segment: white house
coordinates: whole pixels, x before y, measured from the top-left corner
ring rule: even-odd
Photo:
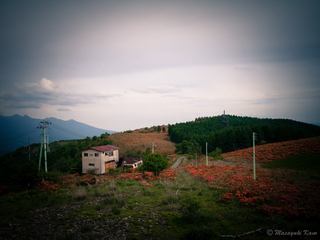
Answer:
[[[119,160],[119,148],[112,145],[103,145],[101,146],[91,147],[91,148],[84,151],[82,151],[82,173],[95,172],[93,173],[100,174],[104,174],[108,169],[115,168]]]

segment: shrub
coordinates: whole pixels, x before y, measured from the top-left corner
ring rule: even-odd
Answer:
[[[158,154],[152,154],[146,153],[143,159],[143,164],[141,167],[142,171],[152,171],[155,175],[159,175],[159,172],[166,168],[168,165],[168,160],[165,156]]]

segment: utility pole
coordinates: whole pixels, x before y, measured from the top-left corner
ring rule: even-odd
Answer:
[[[31,155],[30,151],[31,151],[30,141],[30,137],[28,137],[28,158],[30,162],[31,156],[29,155]]]
[[[253,179],[256,180],[256,169],[255,154],[255,142],[256,134],[257,133],[253,132]]]
[[[45,167],[45,171],[46,173],[48,172],[47,167],[47,161],[48,143],[49,143],[48,139],[48,135],[47,130],[49,126],[50,124],[51,126],[51,122],[49,122],[44,120],[43,121],[42,120],[37,128],[41,129],[40,130],[41,145],[40,148],[39,162],[38,169],[40,172],[41,167],[42,154],[44,151],[44,158],[45,162],[44,163]]]
[[[152,154],[154,154],[155,148],[155,144],[153,142],[152,144]]]
[[[208,144],[206,141],[206,166],[208,166]]]
[[[198,166],[197,157],[197,153],[195,154],[196,162],[196,168]]]

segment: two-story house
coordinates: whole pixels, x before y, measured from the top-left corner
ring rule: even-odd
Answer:
[[[82,151],[82,173],[86,173],[90,172],[98,174],[104,174],[108,169],[115,168],[119,160],[119,148],[112,145],[102,145],[104,146],[100,146],[92,147],[84,151]]]

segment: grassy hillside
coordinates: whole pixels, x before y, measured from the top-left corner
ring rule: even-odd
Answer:
[[[133,131],[130,131],[122,133],[116,133],[109,136],[108,139],[113,142],[116,146],[120,147],[120,156],[128,152],[137,151],[143,152],[147,150],[152,148],[152,144],[156,145],[155,146],[155,151],[158,153],[167,155],[175,153],[175,148],[174,144],[170,141],[166,132],[148,131],[137,130]]]
[[[268,143],[316,136],[320,136],[320,127],[313,125],[286,119],[263,119],[248,117],[242,117],[230,115],[221,115],[221,116],[198,118],[193,121],[183,123],[179,123],[169,126],[169,135],[172,142],[179,143],[185,141],[189,141],[200,147],[203,154],[205,150],[205,142],[208,142],[209,152],[214,150],[216,147],[221,148],[225,152],[243,148],[251,146],[252,142],[252,132],[257,132],[257,143]]]

